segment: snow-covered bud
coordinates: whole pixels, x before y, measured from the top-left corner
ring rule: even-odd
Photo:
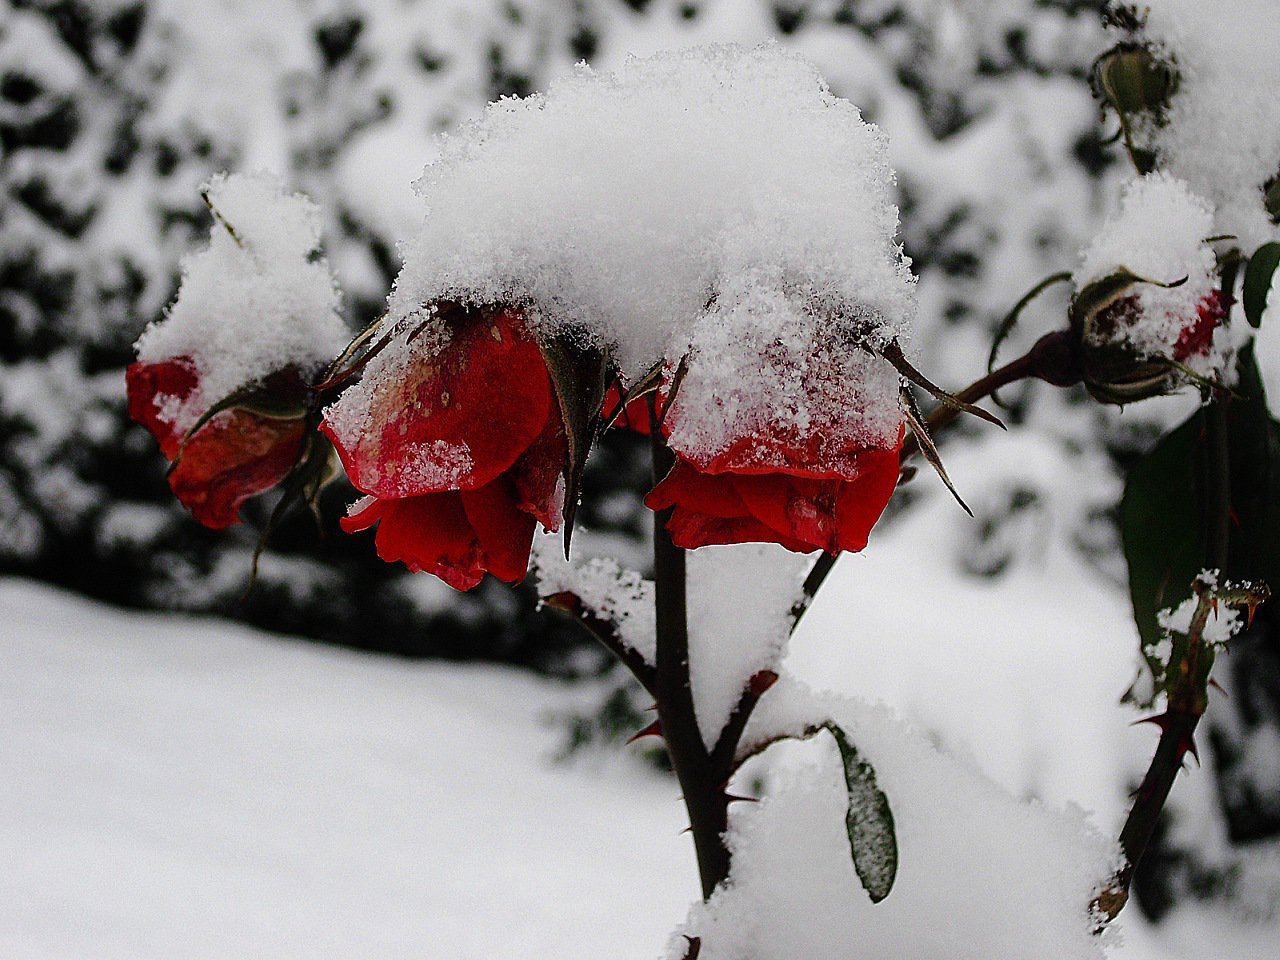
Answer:
[[[1161,175],[1151,175],[1131,182],[1124,191],[1119,212],[1109,220],[1083,254],[1069,314],[1080,375],[1090,393],[1103,403],[1123,404],[1172,391],[1187,381],[1217,381],[1226,367],[1226,345],[1216,331],[1226,321],[1229,306],[1218,289],[1215,254],[1206,240],[1213,228],[1213,209],[1178,180]]]
[[[271,176],[217,175],[204,187],[204,197],[215,217],[208,248],[184,260],[181,290],[164,320],[149,327],[138,342],[138,361],[130,366],[126,375],[130,415],[152,432],[172,465],[168,475],[172,490],[203,524],[217,528],[236,523],[241,502],[294,476],[296,492],[311,499],[332,473],[332,448],[314,431],[316,417],[310,412],[312,381],[342,348],[348,337],[337,311],[338,293],[325,259],[318,256],[320,212],[307,197],[286,194]]]

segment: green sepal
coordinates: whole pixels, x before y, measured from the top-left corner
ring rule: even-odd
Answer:
[[[563,506],[565,555],[568,556],[585,465],[590,449],[601,428],[603,404],[609,367],[609,354],[570,332],[540,341],[540,347],[554,390],[561,414],[567,442],[567,456],[564,468],[565,492]]]
[[[1245,272],[1242,293],[1242,304],[1247,322],[1254,328],[1258,328],[1267,306],[1268,295],[1277,269],[1280,265],[1280,243],[1273,242],[1261,246],[1250,258]]]

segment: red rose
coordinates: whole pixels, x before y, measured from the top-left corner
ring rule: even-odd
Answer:
[[[176,425],[172,414],[199,386],[198,368],[189,357],[180,357],[151,364],[136,362],[127,367],[126,378],[130,417],[145,426],[156,437],[166,458],[174,462],[168,477],[172,491],[203,525],[219,530],[239,521],[239,508],[244,501],[277,485],[290,473],[302,454],[306,433],[303,399],[305,388],[296,372],[285,370],[245,396],[245,405],[232,406],[213,415],[190,434]],[[271,413],[266,404],[253,404],[253,399],[270,401]]]
[[[513,583],[524,578],[537,521],[552,531],[560,526],[561,505],[558,497],[567,444],[558,403],[543,356],[518,310],[469,311],[455,324],[450,342],[426,361],[410,364],[402,375],[381,377],[330,407],[320,428],[332,439],[353,485],[372,497],[341,524],[348,533],[378,525],[375,542],[380,557],[435,574],[459,590],[477,586],[486,571]]]
[[[813,443],[787,447],[775,438],[762,438],[757,449],[745,442],[699,467],[679,455],[673,468],[645,499],[646,506],[656,511],[672,510],[667,526],[675,545],[684,548],[744,542],[775,542],[795,552],[862,550],[867,544],[869,533],[890,499],[899,477],[899,453],[902,436],[893,448],[846,450],[837,473],[805,468],[805,457]],[[791,463],[772,468],[749,464],[763,452],[783,453]]]
[[[1184,326],[1173,348],[1173,360],[1182,362],[1193,356],[1203,356],[1209,353],[1215,331],[1226,319],[1227,313],[1220,290],[1213,290],[1199,302],[1195,319]]]

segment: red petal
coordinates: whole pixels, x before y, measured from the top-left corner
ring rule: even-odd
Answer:
[[[729,518],[749,517],[747,506],[739,495],[729,476],[704,473],[683,459],[677,459],[669,473],[645,498],[645,505],[656,512],[675,506],[710,517]]]
[[[485,572],[479,543],[465,513],[459,493],[445,492],[398,500],[378,501],[376,516],[372,506],[349,519],[348,529],[373,520],[379,520],[375,543],[379,557],[389,562],[401,561],[413,572],[425,571],[434,574],[456,589],[467,591],[480,583]]]
[[[220,529],[238,522],[239,507],[248,498],[274,487],[288,475],[300,454],[305,434],[303,419],[282,419],[265,417],[243,409],[231,409],[218,414],[188,439],[169,476],[170,488],[201,523],[211,528]]]
[[[836,500],[835,521],[836,549],[857,552],[866,547],[871,529],[879,519],[897,487],[900,468],[900,460],[897,451],[872,450],[865,453],[862,458],[863,473],[856,479],[842,483]]]
[[[1211,347],[1214,331],[1226,317],[1226,311],[1220,291],[1214,290],[1198,303],[1196,318],[1183,328],[1173,350],[1173,360],[1181,362],[1193,356],[1202,356],[1208,353]]]
[[[567,457],[567,440],[558,414],[548,417],[542,433],[520,457],[506,475],[515,484],[518,509],[532,515],[547,529],[554,532],[559,529],[563,511],[561,477]]]
[[[687,549],[710,545],[752,542],[775,542],[797,552],[810,552],[814,547],[767,525],[751,513],[737,489],[737,476],[703,474],[686,461],[678,460],[671,471],[645,499],[646,506],[656,511],[674,507],[667,528],[675,545]]]
[[[177,455],[183,432],[176,430],[171,422],[160,418],[161,405],[170,400],[181,403],[198,387],[198,371],[190,357],[178,357],[152,364],[134,362],[126,368],[126,384],[129,417],[147,428],[158,440],[165,458],[171,460]]]
[[[323,430],[333,439],[350,479],[359,489],[388,500],[456,489],[474,489],[497,479],[540,436],[549,416],[558,416],[548,374],[539,347],[525,329],[520,312],[508,309],[486,321],[475,318],[461,327],[437,356],[407,368],[402,376],[384,378],[372,387],[370,403],[371,427],[358,437],[342,437],[327,422]]]
[[[507,478],[503,477],[484,487],[459,494],[462,504],[482,552],[484,568],[501,579],[513,583],[523,580],[527,570],[532,540],[536,526],[536,519],[517,507],[515,485]]]

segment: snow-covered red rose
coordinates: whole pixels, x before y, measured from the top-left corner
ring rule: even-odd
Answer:
[[[208,248],[184,260],[180,292],[164,320],[147,328],[138,344],[138,360],[127,369],[126,380],[130,415],[155,435],[166,458],[173,462],[168,478],[174,492],[203,525],[219,528],[234,524],[242,502],[277,485],[305,463],[319,483],[330,453],[311,429],[307,406],[309,383],[344,346],[348,336],[337,312],[338,296],[327,262],[319,256],[319,211],[305,196],[286,194],[274,178],[267,176],[218,175],[205,185],[204,194],[215,215]]]
[[[1182,181],[1156,173],[1128,183],[1119,209],[1085,251],[1074,279],[1077,288],[1071,306],[1071,326],[1076,341],[1081,378],[1092,395],[1102,402],[1122,404],[1171,391],[1188,380],[1219,381],[1227,373],[1229,344],[1220,332],[1230,310],[1218,286],[1216,257],[1208,240],[1214,228],[1214,213],[1208,202],[1192,193]]]
[[[510,583],[523,580],[537,523],[554,532],[560,525],[567,442],[557,398],[542,352],[519,310],[507,308],[467,309],[455,304],[436,304],[427,323],[405,331],[371,360],[360,383],[348,389],[326,412],[321,429],[333,442],[354,486],[369,495],[340,523],[349,533],[377,525],[376,548],[383,560],[404,562],[411,570],[430,572],[462,591],[477,586],[487,571]]]
[[[661,394],[670,398],[661,426],[676,457],[674,466],[645,500],[656,511],[671,510],[666,526],[675,544],[686,548],[753,541],[773,542],[798,552],[861,550],[896,486],[904,424],[897,371],[872,348],[884,330],[873,314],[857,317],[824,316],[779,292],[747,287],[730,294],[727,290],[692,329],[683,363],[668,375]]]

